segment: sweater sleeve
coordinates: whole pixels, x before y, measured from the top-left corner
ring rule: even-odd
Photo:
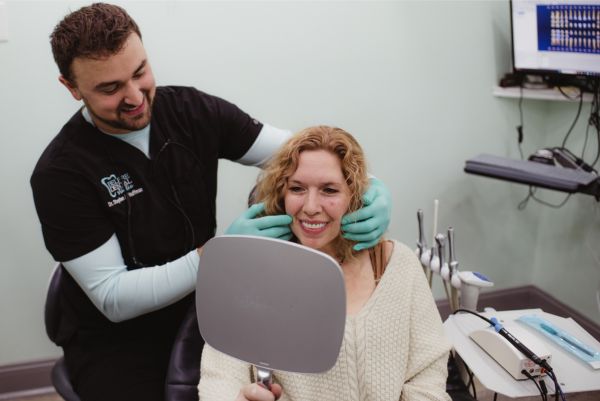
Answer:
[[[419,401],[424,400],[449,401],[450,399],[446,391],[447,369],[447,363],[449,355],[450,345],[444,334],[441,319],[423,271],[416,258],[409,266],[410,273],[413,277],[412,283],[411,320],[409,357],[406,375],[406,380],[402,388],[401,401]]]
[[[202,353],[200,381],[198,387],[200,401],[234,401],[242,387],[251,383],[251,366],[244,362],[238,360],[218,351],[206,344]]]

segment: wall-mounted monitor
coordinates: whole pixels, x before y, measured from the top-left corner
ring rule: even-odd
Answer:
[[[551,76],[556,79],[579,77],[600,77],[600,0],[565,0],[561,1],[541,0],[510,0],[511,12],[513,67],[516,73]]]

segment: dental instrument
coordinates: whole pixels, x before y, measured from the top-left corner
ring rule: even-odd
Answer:
[[[451,304],[454,310],[459,308],[459,290],[461,286],[461,281],[458,275],[458,262],[456,259],[455,249],[454,230],[452,227],[449,227],[447,231],[448,240],[449,256],[449,279],[451,287]]]
[[[424,220],[423,214],[423,210],[419,209],[417,212],[418,228],[419,238],[417,244],[417,254],[423,267],[425,273],[427,274],[429,267],[429,262],[431,258],[431,250],[427,246],[423,225]]]
[[[446,266],[447,270],[447,263],[445,263],[445,238],[443,234],[438,234],[434,237],[437,245],[439,265],[442,266]],[[442,283],[452,311],[454,310],[454,306],[452,304],[452,300],[449,293],[448,288],[447,282],[443,279]]]

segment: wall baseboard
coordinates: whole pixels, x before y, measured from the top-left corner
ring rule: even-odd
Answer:
[[[482,293],[479,298],[479,309],[486,307],[491,307],[497,310],[507,310],[537,308],[556,315],[572,318],[595,338],[600,341],[600,326],[567,305],[559,301],[547,293],[534,286],[530,285],[486,292]],[[10,365],[0,366],[0,401],[23,396],[48,393],[53,390],[50,378],[50,372],[56,360],[51,359]],[[435,301],[444,321],[450,313],[448,301],[444,299]]]
[[[0,393],[0,401],[11,401],[24,399],[28,399],[34,397],[53,396],[56,392],[53,386],[47,387],[42,387],[34,389],[20,391],[7,393]]]
[[[51,383],[50,374],[52,368],[56,360],[54,359],[44,360],[22,363],[0,366],[0,400],[52,392],[53,388]]]

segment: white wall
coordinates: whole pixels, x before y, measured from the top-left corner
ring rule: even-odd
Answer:
[[[600,323],[594,299],[600,269],[592,251],[599,237],[597,208],[591,197],[577,195],[564,208],[556,211],[532,203],[522,212],[515,207],[526,193],[526,187],[463,174],[464,160],[482,152],[518,157],[515,128],[518,123],[517,101],[492,97],[491,88],[510,67],[508,1],[356,2],[121,2],[140,25],[158,83],[192,85],[227,99],[266,123],[294,130],[320,123],[339,125],[356,135],[370,158],[370,171],[387,182],[395,201],[390,236],[413,245],[416,238],[416,210],[423,207],[429,228],[433,198],[441,199],[439,227],[454,226],[462,268],[480,270],[495,280],[497,289],[535,283]],[[9,42],[0,43],[0,133],[5,142],[0,148],[0,172],[4,190],[0,219],[0,365],[53,357],[61,352],[46,339],[42,318],[45,288],[53,263],[45,249],[31,197],[28,179],[40,153],[78,106],[58,82],[47,36],[64,14],[86,3],[68,1],[52,2],[8,1]],[[555,142],[571,121],[575,105],[525,100],[527,152]],[[258,170],[223,162],[220,172],[218,214],[219,232],[244,209],[244,200]],[[444,297],[439,285],[435,287],[436,298]]]

